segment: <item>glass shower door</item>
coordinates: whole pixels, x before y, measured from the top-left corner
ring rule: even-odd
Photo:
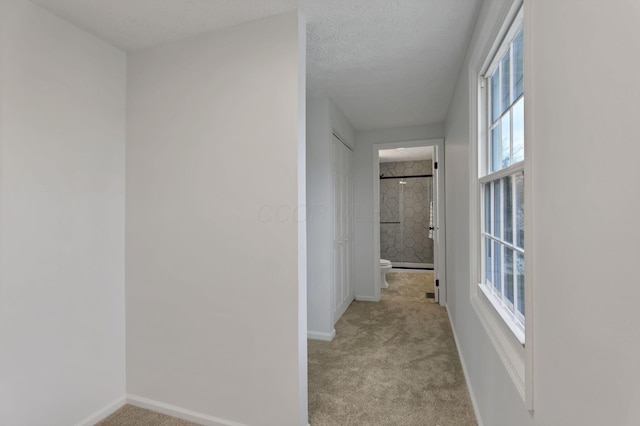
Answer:
[[[433,268],[434,260],[434,243],[429,232],[431,214],[433,187],[430,165],[426,162],[388,163],[381,164],[381,170],[385,171],[380,180],[380,240],[381,258],[390,260],[397,267],[420,268]]]

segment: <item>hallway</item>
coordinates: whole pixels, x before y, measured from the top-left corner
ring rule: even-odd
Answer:
[[[418,274],[391,274],[389,283],[394,295],[384,294],[381,302],[375,303],[354,301],[336,325],[336,338],[331,342],[309,340],[309,423],[314,426],[398,425],[417,426],[431,425],[454,426],[477,425],[456,347],[445,308],[426,300],[422,302],[403,300],[397,296],[406,287],[414,285],[410,277]]]

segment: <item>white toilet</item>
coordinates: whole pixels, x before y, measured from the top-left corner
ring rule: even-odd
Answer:
[[[388,283],[386,279],[386,273],[390,271],[392,269],[392,265],[391,261],[384,259],[380,259],[381,287],[382,288],[388,288]]]

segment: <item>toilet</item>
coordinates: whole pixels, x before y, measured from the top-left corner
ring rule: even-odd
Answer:
[[[391,261],[384,259],[380,259],[380,267],[381,279],[380,284],[381,282],[381,288],[388,288],[388,283],[386,279],[386,273],[390,271],[392,269],[392,265]]]

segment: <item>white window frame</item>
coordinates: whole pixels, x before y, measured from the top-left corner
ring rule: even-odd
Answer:
[[[485,236],[493,242],[498,242],[501,247],[512,249],[515,257],[517,252],[524,255],[525,251],[515,244],[507,243],[504,239],[504,218],[501,222],[499,237],[483,231],[485,220],[484,195],[482,189],[483,185],[495,182],[502,182],[503,178],[513,176],[524,172],[524,160],[495,171],[491,171],[492,154],[489,148],[491,144],[489,135],[493,124],[491,118],[492,99],[490,84],[490,80],[494,73],[499,71],[499,67],[506,53],[513,45],[514,40],[523,28],[523,8],[519,12],[510,24],[509,28],[493,58],[482,74],[480,82],[480,102],[481,107],[479,113],[479,146],[478,150],[479,164],[479,175],[478,182],[481,202],[480,217],[481,248],[479,253],[481,270],[478,278],[479,286],[505,323],[521,344],[525,345],[525,318],[517,311],[517,292],[514,287],[514,307],[509,306],[510,302],[502,297],[504,290],[504,282],[502,282],[500,292],[490,283],[485,283],[486,277],[485,261],[486,249],[483,243]],[[524,94],[511,102],[508,108],[500,114],[500,118],[506,114],[510,114],[514,107],[524,96]],[[494,200],[495,192],[492,187],[491,192],[490,209],[493,217],[495,204]],[[513,239],[516,240],[516,222],[514,209],[512,221],[513,227]],[[511,70],[510,82],[513,82],[513,62],[511,62]],[[512,198],[516,197],[516,187],[512,185]],[[506,269],[501,255],[501,272]],[[510,122],[511,130],[510,134],[513,135],[513,118]],[[500,81],[499,91],[503,86]],[[492,223],[491,228],[496,224]]]
[[[470,91],[471,146],[470,155],[470,240],[471,278],[470,283],[471,303],[513,382],[529,410],[533,412],[533,347],[532,252],[531,247],[533,239],[531,229],[532,206],[531,193],[531,148],[530,113],[528,106],[531,102],[530,83],[531,76],[528,42],[531,26],[530,1],[512,0],[496,13],[498,26],[486,39],[486,45],[479,48],[470,59],[469,77]],[[525,272],[525,309],[524,328],[514,320],[514,314],[503,306],[501,301],[493,296],[493,289],[482,283],[484,275],[483,239],[481,235],[483,216],[481,187],[483,182],[510,175],[521,171],[525,173]],[[484,169],[486,163],[481,156],[486,154],[481,147],[486,145],[489,122],[488,84],[484,83],[484,76],[489,76],[510,45],[502,42],[518,35],[519,26],[523,26],[524,48],[525,161],[489,174]]]

